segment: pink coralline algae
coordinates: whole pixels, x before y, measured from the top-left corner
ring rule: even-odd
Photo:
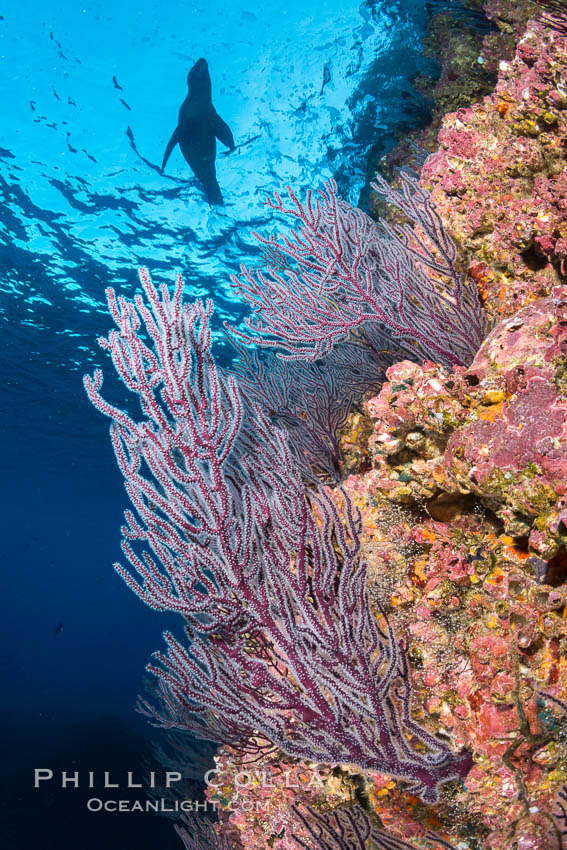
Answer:
[[[389,368],[383,390],[365,406],[374,428],[368,442],[373,469],[347,478],[347,487],[363,514],[363,546],[368,562],[371,593],[381,600],[398,630],[408,632],[413,685],[424,705],[418,721],[473,752],[475,765],[464,781],[467,789],[445,794],[433,811],[449,840],[475,840],[489,850],[557,850],[560,846],[554,811],[556,797],[567,777],[566,718],[563,702],[567,697],[567,624],[563,615],[567,601],[565,545],[567,541],[567,289],[557,286],[550,296],[533,302],[493,329],[469,369],[403,362]],[[369,793],[383,822],[404,837],[424,835],[431,812],[389,777],[374,776]],[[450,818],[456,806],[462,830],[455,833]]]
[[[354,787],[347,776],[322,765],[289,759],[278,751],[265,755],[249,764],[243,763],[240,752],[224,746],[219,751],[216,760],[216,772],[207,791],[208,800],[219,806],[219,832],[224,835],[236,834],[246,850],[264,850],[267,846],[279,850],[298,850],[297,839],[308,841],[309,835],[293,806],[315,806],[325,811],[352,804],[354,797]]]
[[[567,289],[558,286],[549,298],[537,300],[500,325],[488,337],[470,368],[450,371],[427,361],[421,366],[407,361],[391,366],[380,394],[366,403],[366,410],[376,424],[369,443],[374,456],[373,469],[366,477],[366,487],[401,505],[427,502],[432,516],[444,520],[469,494],[476,494],[503,521],[506,534],[528,538],[533,553],[550,560],[567,541],[567,310]]]
[[[439,150],[426,161],[421,178],[422,185],[428,188],[447,228],[464,256],[470,277],[476,282],[488,313],[493,316],[511,315],[535,297],[546,295],[565,275],[567,259],[567,167],[565,148],[567,138],[567,92],[564,85],[567,56],[567,36],[536,21],[531,21],[518,43],[514,60],[500,62],[498,83],[494,92],[481,102],[447,115],[438,136]]]
[[[370,586],[381,599],[386,598],[397,629],[408,629],[413,686],[422,699],[422,708],[417,717],[421,724],[430,724],[431,731],[451,736],[454,743],[471,749],[475,763],[462,788],[447,791],[432,810],[393,779],[374,775],[368,778],[368,794],[386,828],[407,839],[423,837],[432,817],[440,823],[436,830],[455,843],[470,840],[465,846],[509,850],[524,846],[518,838],[529,831],[552,830],[554,800],[567,775],[564,717],[551,698],[554,693],[565,697],[567,674],[564,652],[566,629],[561,614],[567,600],[565,590],[540,583],[530,557],[518,549],[513,538],[497,533],[486,519],[464,515],[448,524],[408,515],[392,515],[371,496],[365,511],[368,554],[374,568],[370,575]],[[550,839],[537,850],[554,850],[558,846]]]
[[[388,379],[379,394],[366,403],[366,412],[374,424],[374,431],[368,440],[369,449],[373,457],[373,468],[365,478],[365,486],[370,490],[387,494],[390,500],[400,505],[432,498],[439,490],[445,476],[442,464],[442,453],[452,429],[463,420],[466,413],[456,393],[451,396],[447,384],[455,391],[457,384],[454,373],[426,360],[421,367],[411,361],[403,361],[389,368],[386,373]]]
[[[527,536],[531,551],[549,561],[567,540],[567,288],[557,288],[551,297],[534,302],[503,323],[490,335],[470,369],[463,376],[473,406],[462,427],[451,436],[445,456],[445,468],[462,492],[481,494],[485,503],[503,520],[507,533],[520,537]]]

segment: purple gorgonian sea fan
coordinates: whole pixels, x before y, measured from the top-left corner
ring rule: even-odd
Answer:
[[[561,837],[562,847],[567,848],[567,784],[561,787],[556,798],[553,814],[557,828]]]
[[[194,799],[200,795],[208,773],[216,768],[214,758],[217,748],[216,744],[202,740],[198,741],[183,731],[171,730],[162,731],[159,740],[151,741],[151,759],[147,770],[151,770],[157,765],[160,770],[159,775],[163,777],[168,773],[176,773],[181,777],[171,784],[157,784],[153,781],[146,790],[147,797],[156,803],[160,814],[177,819],[182,802]],[[171,805],[169,809],[162,810],[161,799]]]
[[[128,509],[123,530],[123,550],[131,569],[116,565],[119,573],[140,598],[155,609],[179,612],[185,619],[185,642],[166,632],[167,654],[157,652],[148,669],[157,676],[163,701],[157,710],[142,699],[139,707],[159,725],[192,732],[197,736],[257,752],[278,748],[290,756],[328,764],[347,763],[393,775],[409,783],[413,792],[432,802],[437,799],[439,783],[465,775],[471,765],[469,754],[457,754],[413,719],[405,642],[397,638],[383,612],[371,610],[366,591],[366,564],[360,554],[360,518],[346,496],[305,488],[284,434],[256,407],[244,406],[236,378],[218,369],[211,354],[210,303],[183,304],[180,279],[172,297],[164,285],[158,293],[144,269],[140,277],[150,306],[139,295],[131,302],[108,291],[109,306],[117,327],[102,342],[125,386],[139,398],[143,417],[138,421],[101,398],[102,371],[84,379],[92,403],[112,420],[111,439],[136,515]]]
[[[354,406],[360,404],[366,391],[378,392],[385,378],[385,370],[393,361],[385,355],[381,361],[366,346],[353,342],[345,342],[338,345],[323,359],[316,362],[294,361],[283,361],[271,352],[264,353],[244,345],[234,336],[230,341],[238,355],[231,367],[247,400],[262,408],[276,424],[287,431],[295,460],[308,480],[317,479],[333,483],[340,481],[341,473],[340,431],[345,425]]]
[[[286,838],[286,846],[302,850],[377,850],[415,850],[415,846],[373,825],[365,811],[358,805],[348,808],[342,808],[326,813],[321,813],[309,806],[302,808],[292,804],[291,808],[305,829],[305,838],[295,835],[290,839]],[[183,826],[174,826],[183,843],[185,850],[240,850],[242,845],[238,840],[233,841],[225,834],[216,831],[212,823],[206,818],[199,818],[192,812],[182,815]],[[441,845],[449,850],[456,850],[450,843],[441,840],[431,832],[426,837],[438,847]]]
[[[277,349],[280,358],[315,360],[327,354],[336,343],[363,332],[368,345],[380,356],[385,339],[412,359],[429,359],[447,365],[469,365],[484,338],[486,324],[476,288],[457,268],[457,251],[431,201],[429,195],[409,173],[401,172],[401,191],[396,191],[379,175],[373,187],[382,194],[387,204],[397,209],[406,223],[374,222],[368,215],[337,197],[337,185],[331,180],[316,195],[309,191],[303,204],[288,186],[288,204],[277,193],[266,202],[270,208],[297,222],[298,228],[289,235],[255,235],[263,248],[264,256],[277,258],[266,272],[241,266],[241,276],[232,276],[233,286],[254,312],[245,322],[249,332],[230,329],[248,343]]]
[[[181,840],[185,850],[242,850],[242,845],[231,841],[227,836],[217,833],[213,824],[208,818],[196,816],[193,812],[187,812],[181,815],[182,825],[174,824],[174,829]]]
[[[536,20],[540,21],[547,26],[564,36],[567,36],[567,0],[536,0],[535,6],[539,9],[536,13]]]
[[[308,842],[298,836],[294,836],[294,840],[301,850],[369,850],[370,846],[376,850],[415,850],[415,846],[373,825],[365,811],[358,805],[348,808],[342,808],[323,814],[308,806],[303,810],[292,804],[293,810],[303,825],[310,839]],[[450,843],[441,840],[432,833],[427,833],[427,839],[450,850],[456,850]]]

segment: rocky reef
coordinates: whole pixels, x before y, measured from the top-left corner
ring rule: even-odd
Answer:
[[[344,805],[351,805],[355,799],[355,783],[348,773],[325,766],[289,758],[278,752],[261,757],[252,764],[243,765],[240,752],[224,746],[217,755],[217,768],[214,780],[208,789],[207,795],[210,802],[217,805],[223,832],[231,837],[234,844],[249,848],[271,847],[275,850],[299,850],[294,836],[308,841],[308,835],[292,805],[298,802],[315,806],[322,812],[332,811]]]
[[[362,511],[366,554],[371,565],[370,581],[375,598],[386,606],[398,629],[408,635],[415,684],[423,707],[420,722],[473,753],[475,765],[463,785],[445,796],[435,813],[452,841],[471,840],[467,847],[542,849],[559,847],[553,814],[554,800],[567,777],[566,722],[563,705],[567,702],[567,625],[564,614],[567,597],[567,531],[565,455],[567,432],[567,288],[556,287],[551,296],[533,302],[492,330],[470,368],[448,371],[428,361],[420,365],[407,361],[392,366],[380,394],[365,404],[374,429],[368,441],[373,469],[347,478],[346,486]],[[432,816],[414,799],[414,813],[397,784],[385,777],[369,791],[382,820],[407,839]]]
[[[519,41],[513,61],[500,60],[498,82],[494,93],[478,103],[445,116],[438,136],[439,150],[424,163],[422,183],[431,190],[435,203],[458,246],[469,274],[476,281],[488,314],[493,317],[511,315],[535,298],[549,294],[552,287],[563,279],[567,257],[567,171],[565,157],[567,134],[567,91],[564,86],[567,57],[567,41],[562,33],[532,19]]]
[[[492,0],[483,4],[481,0],[469,0],[461,7],[451,7],[450,3],[440,5],[439,10],[430,17],[423,45],[424,55],[435,61],[439,69],[439,77],[420,76],[415,78],[414,86],[431,108],[431,120],[426,126],[407,131],[401,126],[399,143],[383,157],[370,163],[371,169],[378,170],[390,180],[395,181],[398,168],[416,163],[416,148],[424,154],[438,150],[438,134],[443,121],[447,115],[477,103],[493,92],[497,81],[501,62],[513,59],[517,43],[535,9],[534,4],[525,0]],[[376,215],[385,212],[376,197],[371,195],[370,208]],[[373,171],[368,176],[369,183],[374,179]]]
[[[523,540],[531,552],[548,560],[556,556],[566,542],[567,430],[566,368],[567,346],[567,288],[557,286],[550,297],[534,301],[513,317],[501,322],[487,338],[470,368],[449,371],[426,360],[421,366],[407,360],[394,366],[387,371],[388,380],[377,397],[367,402],[366,409],[375,426],[368,443],[374,468],[364,475],[365,486],[398,504],[423,506],[436,519],[445,520],[465,502],[465,497],[477,496],[502,524],[505,533]]]
[[[389,367],[382,390],[351,416],[341,436],[343,485],[361,512],[371,597],[407,641],[419,725],[473,755],[474,765],[463,781],[446,784],[436,805],[426,805],[393,777],[342,766],[320,772],[316,788],[274,791],[278,803],[267,818],[258,817],[254,806],[220,816],[226,830],[237,830],[244,847],[287,849],[287,835],[302,828],[286,807],[292,799],[324,810],[358,801],[392,834],[416,847],[454,847],[470,850],[561,850],[567,846],[566,816],[557,801],[567,780],[567,397],[567,39],[561,30],[534,17],[534,3],[491,0],[483,6],[498,28],[486,35],[450,32],[435,94],[437,118],[416,140],[434,153],[425,160],[420,177],[458,248],[463,268],[478,287],[493,328],[469,368],[403,361]],[[234,797],[236,786],[228,750],[218,757],[224,785],[211,796],[223,806]],[[412,151],[405,142],[380,165],[383,173],[410,160]],[[277,756],[271,766],[297,774],[315,767]],[[265,792],[258,781],[246,790],[248,800],[262,799]],[[430,35],[430,43],[440,45],[441,15]],[[491,94],[486,89],[491,72],[498,76]]]

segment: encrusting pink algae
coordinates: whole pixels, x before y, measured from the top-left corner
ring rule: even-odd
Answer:
[[[462,787],[441,802],[436,811],[453,841],[463,834],[451,830],[451,819],[470,828],[487,848],[556,848],[553,809],[556,797],[567,777],[566,729],[567,667],[565,656],[567,586],[565,473],[567,426],[566,372],[567,366],[567,289],[558,286],[550,297],[535,301],[493,330],[469,369],[446,370],[428,361],[421,366],[405,361],[390,368],[381,394],[365,403],[374,430],[368,442],[373,469],[347,478],[346,486],[362,512],[370,585],[378,599],[388,598],[390,615],[399,630],[409,634],[414,687],[421,693],[419,721],[473,753],[474,765]],[[417,799],[413,812],[397,785],[385,779],[376,800],[381,819],[407,838],[410,827],[403,818],[421,823],[425,814]]]

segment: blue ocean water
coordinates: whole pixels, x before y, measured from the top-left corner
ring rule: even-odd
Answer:
[[[125,740],[129,733],[145,734],[145,725],[131,710],[149,654],[158,647],[167,619],[145,608],[114,573],[110,564],[120,557],[119,528],[126,498],[107,437],[107,424],[87,403],[81,381],[82,372],[109,365],[95,340],[110,327],[103,290],[110,285],[127,295],[137,289],[136,267],[147,264],[156,282],[172,281],[179,270],[184,275],[187,297],[212,296],[217,304],[215,323],[238,322],[244,311],[230,289],[230,273],[258,256],[252,231],[274,225],[262,202],[266,195],[291,184],[299,193],[334,176],[344,197],[357,204],[371,148],[384,153],[395,144],[400,129],[418,121],[424,106],[412,83],[416,74],[436,74],[435,64],[421,56],[429,5],[421,0],[328,0],[311,5],[299,0],[263,2],[119,0],[85,3],[8,0],[0,11],[0,97],[3,118],[0,133],[0,291],[2,454],[3,613],[0,621],[7,687],[2,706],[5,777],[71,751],[80,763],[83,741]],[[186,92],[186,73],[200,56],[208,59],[215,107],[234,133],[236,149],[229,154],[218,144],[217,174],[226,204],[211,208],[177,148],[162,176],[158,169]],[[51,827],[42,830],[43,848],[77,846],[50,833]],[[9,846],[35,846],[31,840],[14,831]],[[107,847],[147,846],[109,837]],[[87,835],[76,836],[87,847]]]

